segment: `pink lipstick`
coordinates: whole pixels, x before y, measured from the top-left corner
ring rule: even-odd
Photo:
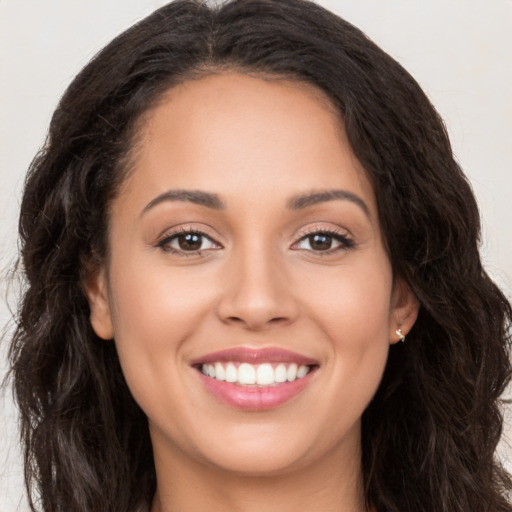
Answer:
[[[198,371],[198,375],[208,391],[221,401],[236,408],[254,411],[272,409],[284,404],[302,391],[309,383],[318,367],[318,361],[290,351],[274,348],[261,349],[236,348],[208,354],[195,360],[191,363]]]

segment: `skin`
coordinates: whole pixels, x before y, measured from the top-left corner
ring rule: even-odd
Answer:
[[[326,97],[312,86],[275,79],[270,80],[232,72],[206,76],[172,88],[143,119],[133,169],[111,207],[109,260],[87,283],[92,325],[98,335],[108,341],[114,337],[123,370],[132,394],[148,417],[158,480],[152,512],[189,511],[329,511],[362,512],[365,508],[361,485],[361,415],[379,386],[391,343],[398,342],[397,327],[407,334],[417,316],[418,303],[406,284],[394,278],[382,238],[374,194],[366,174],[352,152],[337,113]],[[303,391],[286,403],[272,410],[244,411],[221,402],[207,390],[190,362],[204,354],[235,347],[280,347],[317,360],[320,365]],[[224,206],[220,209],[161,196],[170,190],[202,191],[218,195]],[[319,201],[290,209],[290,198],[331,190],[350,192],[351,196]],[[200,251],[180,250],[178,234],[196,230],[204,233]],[[311,232],[333,231],[327,251],[312,244]]]

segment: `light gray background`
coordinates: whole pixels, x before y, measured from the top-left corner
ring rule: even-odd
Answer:
[[[319,0],[320,4],[329,8],[361,28],[376,42],[406,67],[420,83],[447,123],[456,156],[470,178],[480,205],[484,226],[482,250],[486,268],[511,298],[512,291],[512,0]],[[118,33],[166,2],[160,0],[0,0],[0,285],[2,298],[8,295],[11,306],[15,304],[15,286],[7,286],[5,271],[15,260],[17,212],[24,174],[32,158],[43,141],[51,114],[66,86],[86,62]],[[8,390],[0,395],[0,512],[28,511],[24,498],[14,410]],[[4,325],[10,317],[8,306],[1,301],[0,306],[0,325]],[[6,368],[5,346],[0,351],[0,376]],[[502,446],[500,454],[507,459],[508,449]]]

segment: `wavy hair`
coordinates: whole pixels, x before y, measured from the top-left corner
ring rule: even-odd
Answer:
[[[494,456],[502,426],[499,398],[511,376],[509,358],[511,305],[483,270],[478,249],[480,229],[478,210],[471,188],[453,157],[444,124],[414,79],[396,62],[352,25],[308,0],[233,0],[215,8],[196,0],[180,0],[164,6],[116,38],[79,73],[62,98],[51,121],[47,142],[32,163],[26,181],[20,216],[21,267],[26,283],[9,352],[16,401],[20,409],[26,483],[32,510],[48,512],[131,512],[148,508],[155,490],[156,479],[146,418],[128,391],[113,344],[99,339],[92,330],[83,282],[105,257],[108,244],[108,207],[129,171],[130,151],[136,139],[138,122],[169,87],[194,77],[229,69],[310,83],[324,91],[338,108],[352,148],[374,186],[385,241],[395,274],[407,280],[422,306],[407,343],[392,346],[381,387],[363,415],[362,444],[364,487],[367,505],[383,512],[512,512],[508,499],[512,483]]]

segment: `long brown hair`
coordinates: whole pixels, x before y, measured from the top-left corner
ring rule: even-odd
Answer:
[[[509,360],[511,306],[483,270],[478,250],[480,231],[478,209],[469,184],[454,159],[442,121],[415,81],[404,69],[349,23],[307,0],[234,0],[214,9],[196,0],[178,0],[160,9],[110,43],[72,82],[52,118],[48,139],[28,172],[20,216],[21,262],[26,284],[10,349],[15,394],[21,413],[21,430],[25,448],[25,474],[32,510],[51,512],[132,511],[149,506],[155,489],[155,473],[146,418],[128,391],[113,344],[97,339],[90,325],[88,304],[81,283],[105,257],[108,245],[108,208],[127,172],[138,121],[168,87],[194,76],[228,68],[304,81],[324,90],[340,111],[352,149],[364,167],[375,189],[383,232],[395,274],[405,278],[421,303],[419,317],[406,342],[392,347],[381,387],[363,415],[362,442],[366,502],[381,512],[510,512],[511,481],[494,457],[502,426],[499,398],[511,376]]]

